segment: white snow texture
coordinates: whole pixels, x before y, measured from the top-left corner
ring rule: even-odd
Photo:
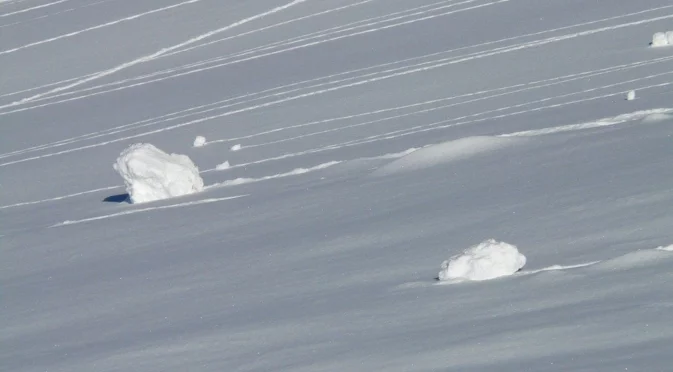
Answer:
[[[121,175],[124,180],[131,203],[143,203],[185,195],[201,191],[204,185],[198,169],[188,156],[176,154],[168,154],[148,143],[139,143],[129,147],[122,152],[113,166],[116,171]]]
[[[493,239],[489,239],[477,245],[470,247],[461,254],[453,256],[450,259],[443,262],[439,274],[439,281],[456,280],[472,280],[476,281],[487,280],[510,275],[521,269],[526,264],[526,257],[518,251],[516,246],[503,242],[499,242]]]
[[[634,100],[636,97],[636,92],[633,90],[632,90],[627,93],[627,100],[630,101]]]
[[[193,143],[193,147],[203,147],[206,143],[206,138],[202,136],[197,136],[194,141]]]
[[[669,31],[667,32],[658,32],[654,34],[652,40],[652,44],[651,42],[652,47],[661,47],[666,46],[673,45],[673,31]]]

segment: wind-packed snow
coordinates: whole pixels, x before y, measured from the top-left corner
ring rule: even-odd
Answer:
[[[130,146],[121,153],[113,167],[123,179],[129,196],[129,200],[133,203],[143,203],[191,194],[203,190],[204,185],[198,169],[187,155],[168,154],[148,143],[138,143]]]
[[[218,0],[0,0],[0,370],[13,372],[432,371],[508,372],[627,371],[670,372],[673,364],[673,251],[673,57],[671,0]],[[109,165],[123,152],[122,164],[137,199],[173,196],[173,175],[184,181],[177,189],[194,193],[143,204],[128,204],[125,180]],[[462,251],[491,236],[502,242],[484,242],[487,248]],[[440,263],[453,255],[439,276],[460,278],[437,281]],[[153,143],[137,152],[125,151],[137,143]],[[171,152],[190,156],[190,163],[177,161]],[[648,45],[657,31],[660,48]],[[500,279],[474,281],[499,274]],[[502,241],[518,245],[520,253]]]
[[[478,281],[494,279],[499,277],[511,275],[523,268],[526,262],[526,257],[518,251],[516,246],[504,242],[500,242],[493,239],[488,239],[465,250],[463,253],[455,255],[441,264],[441,270],[438,275],[439,281],[445,281],[457,279],[473,280]]]
[[[193,146],[194,147],[201,147],[205,146],[206,142],[206,138],[203,136],[198,136],[194,139]]]

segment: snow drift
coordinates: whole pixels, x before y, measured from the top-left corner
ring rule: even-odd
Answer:
[[[518,251],[516,246],[503,242],[499,242],[493,239],[489,239],[477,245],[470,247],[461,254],[453,256],[450,259],[443,262],[439,274],[439,281],[456,280],[473,280],[477,281],[493,279],[499,277],[511,275],[521,269],[526,264],[526,257]]]
[[[187,155],[168,154],[150,144],[140,143],[129,147],[122,152],[113,166],[116,171],[121,175],[124,180],[131,203],[141,203],[170,198],[194,193],[203,190],[203,181],[196,166]]]
[[[422,169],[429,168],[438,165],[468,158],[475,155],[499,149],[520,141],[521,139],[508,138],[488,136],[473,136],[445,142],[428,146],[412,152],[411,153],[380,168],[373,173],[374,176],[383,176]]]

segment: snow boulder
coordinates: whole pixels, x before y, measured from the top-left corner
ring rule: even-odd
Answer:
[[[124,180],[131,203],[141,203],[170,198],[194,193],[203,190],[203,181],[196,166],[187,155],[168,154],[150,144],[140,143],[129,147],[121,153],[113,167],[121,176]]]
[[[667,33],[663,32],[658,32],[653,35],[651,45],[653,47],[660,47],[669,45],[668,39],[667,37]]]
[[[202,136],[197,136],[194,141],[192,146],[196,148],[205,146],[206,142],[206,138]]]
[[[443,262],[439,274],[439,281],[456,280],[470,280],[479,281],[492,279],[513,274],[522,268],[526,262],[526,257],[518,251],[516,246],[503,242],[499,242],[493,239],[489,239],[477,245],[470,247],[461,254],[453,256],[450,259]]]

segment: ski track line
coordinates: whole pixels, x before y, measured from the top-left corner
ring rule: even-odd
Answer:
[[[578,124],[573,124],[547,128],[523,131],[499,135],[499,137],[529,137],[536,136],[589,129],[607,126],[617,125],[623,123],[637,120],[641,120],[650,115],[655,114],[668,114],[673,113],[673,108],[661,108],[657,109],[652,109],[637,111],[632,113],[615,116]]]
[[[281,155],[240,164],[232,165],[230,169],[259,164],[301,156],[335,150],[386,140],[394,139],[416,134],[458,126],[477,123],[492,120],[566,106],[601,99],[617,96],[621,96],[627,93],[631,89],[623,91],[555,104],[493,116],[478,119],[462,121],[456,121],[469,117],[480,116],[490,112],[504,111],[510,109],[527,105],[528,103],[504,107],[498,109],[470,115],[463,117],[440,121],[414,127],[371,136],[361,139],[348,141],[336,144],[329,145],[294,153],[288,153]],[[673,82],[652,85],[639,87],[638,90],[643,90],[673,85]],[[576,94],[587,93],[583,91],[563,95],[556,97],[547,98],[540,101],[546,101],[565,96]],[[216,168],[203,170],[201,173],[216,171]]]
[[[574,104],[626,94],[628,90],[577,100],[525,110],[474,120],[464,121],[460,122],[460,120],[481,116],[486,114],[510,110],[516,108],[524,107],[533,103],[540,103],[552,100],[579,94],[583,94],[624,84],[629,84],[635,81],[627,81],[598,88],[593,88],[578,92],[575,92],[524,103],[481,112],[460,117],[412,127],[381,134],[374,135],[361,139],[349,141],[339,144],[337,148],[348,147],[383,140],[387,140],[430,131],[444,129],[457,126],[504,118],[506,117],[540,111],[552,108],[556,108]],[[673,85],[673,81],[666,83],[658,84],[637,88],[642,90]],[[673,73],[669,72],[657,75],[664,75]],[[318,152],[325,151],[321,147]],[[284,156],[283,158],[293,156]]]
[[[10,49],[0,51],[0,55],[9,54],[21,50],[51,42],[67,38],[91,31],[115,25],[121,23],[137,19],[142,17],[148,15],[171,9],[194,3],[201,1],[202,0],[189,0],[176,4],[160,8],[126,17],[113,21],[101,24],[84,29],[64,34],[54,37],[34,42]],[[31,100],[29,97],[24,100]],[[0,108],[4,108],[1,105]]]
[[[368,112],[306,123],[267,131],[239,137],[209,141],[208,144],[240,140],[296,128],[327,123],[334,121],[349,119],[391,111],[400,110],[412,107],[479,95],[497,91],[512,89],[523,86],[539,84],[543,82],[559,80],[570,81],[585,77],[590,77],[610,72],[623,70],[628,68],[657,63],[672,59],[673,57],[662,57],[657,59],[640,62],[635,62],[631,64],[610,67],[603,69],[585,72],[532,82],[476,92],[427,101],[398,107],[377,110]],[[126,126],[134,126],[128,130],[137,129],[141,127],[157,124],[211,111],[217,109],[229,107],[234,105],[228,105],[213,109],[205,110],[192,114],[181,115],[167,118],[175,113],[166,115],[156,118],[125,125]],[[88,134],[49,144],[48,148],[58,147],[83,140],[87,140],[122,132],[126,130],[114,130],[112,129],[96,133]],[[31,148],[0,155],[0,159],[19,154],[41,150],[47,148],[42,145]],[[195,107],[182,111],[192,111],[204,106]],[[539,88],[549,86],[554,84],[540,85]],[[459,104],[470,103],[475,101],[459,102]],[[519,92],[522,90],[517,90],[507,94]],[[573,79],[566,78],[577,77]],[[165,119],[160,121],[157,119]]]
[[[148,62],[164,54],[218,34],[239,26],[284,10],[308,0],[294,0],[289,3],[272,9],[243,19],[221,28],[205,33],[181,43],[169,47],[163,48],[154,53],[97,73],[92,76],[79,80],[67,85],[53,89],[47,92],[35,95],[31,97],[25,98],[10,105],[14,105],[26,103],[42,97],[63,91],[107,76],[136,65]],[[150,11],[155,12],[197,2],[202,0],[190,0],[185,2],[167,7]],[[133,16],[131,19],[135,19],[142,15],[149,14],[148,12]],[[9,106],[5,105],[0,107],[0,109],[4,108]],[[1,56],[5,52],[0,52]],[[118,23],[121,21],[114,21]],[[102,26],[95,26],[99,28]],[[129,20],[128,18],[123,20]]]
[[[173,74],[163,78],[126,86],[122,89],[125,89],[174,78],[247,61],[308,47],[328,42],[362,34],[363,32],[341,36],[330,39],[315,42],[251,57],[226,63],[219,64],[181,73],[175,73],[186,69],[223,61],[246,55],[253,54],[259,47],[224,57],[210,59],[175,68],[162,71],[156,74],[162,75]],[[420,57],[409,58],[410,60],[427,57],[433,55],[444,53],[452,52],[463,49],[473,48],[490,44],[566,29],[621,18],[672,7],[671,5],[608,18],[565,27],[528,34],[475,45],[468,46],[444,52],[440,52]],[[70,95],[98,89],[108,86],[120,85],[125,83],[144,79],[147,76],[141,76],[97,86],[77,91],[70,92],[56,96],[52,96],[33,102],[38,102],[42,100],[51,99],[60,96]],[[113,89],[89,95],[78,97],[80,99],[100,94],[121,90],[121,89]],[[384,28],[366,30],[364,33],[379,31]],[[4,113],[0,113],[0,115],[14,112],[23,111],[23,109]],[[51,104],[67,102],[71,100],[62,100]],[[46,105],[32,107],[27,109],[48,106]],[[284,43],[283,45],[292,44],[290,43]],[[397,25],[388,26],[388,27],[399,26]],[[390,64],[402,62],[398,61]]]
[[[342,36],[326,40],[318,41],[286,49],[219,64],[186,71],[187,72],[178,73],[161,78],[129,85],[100,92],[54,102],[4,112],[0,112],[0,115],[4,115],[66,102],[78,99],[87,98],[101,94],[127,89],[169,79],[175,78],[226,66],[266,57],[273,55],[304,48],[332,41],[355,36],[366,33],[374,32],[389,28],[437,17],[469,10],[470,10],[511,0],[499,0],[492,3],[467,8],[413,20],[402,23]],[[68,92],[55,95],[51,94],[58,92],[55,90],[45,93],[46,97],[36,95],[34,99],[26,99],[9,104],[0,106],[0,109],[21,105],[29,102],[34,103],[46,100],[51,100],[55,98],[93,90],[102,88],[100,86],[96,86],[72,92]],[[116,83],[108,83],[107,85],[116,85]],[[127,79],[127,81],[133,80],[136,78]],[[467,0],[470,2],[476,0]],[[194,67],[195,63],[190,66]],[[213,63],[207,62],[203,64]]]
[[[28,8],[8,13],[2,14],[0,14],[0,18],[11,16],[17,14],[28,12],[34,10],[51,6],[66,2],[71,0],[60,0],[41,5]]]
[[[363,25],[356,27],[350,27],[355,25],[379,19],[385,18],[434,6],[441,4],[451,3],[456,0],[445,0],[439,2],[405,10],[391,13],[358,21],[343,25],[335,26],[331,28],[290,38],[283,41],[274,42],[266,45],[249,49],[248,52],[252,52],[269,49],[281,45],[290,45],[295,43],[312,39],[319,37],[324,37],[334,33],[340,33],[346,31],[399,19],[420,14],[434,11],[446,8],[473,2],[478,0],[468,0],[432,9],[426,11],[385,20],[380,22],[376,22]],[[245,35],[250,32],[229,37],[215,40],[188,48],[179,50],[162,56],[162,58],[199,48],[229,40],[233,38]],[[235,56],[249,54],[245,51],[237,54]],[[258,30],[263,30],[267,28],[275,27],[278,25],[274,25]],[[279,24],[280,25],[290,22],[290,21]],[[208,61],[216,61],[216,58]]]
[[[630,26],[651,22],[662,19],[673,18],[672,14],[665,16],[653,18],[612,26],[570,34],[522,44],[514,47],[504,47],[499,50],[494,51],[477,56],[467,57],[441,64],[382,77],[378,78],[318,91],[311,92],[305,94],[250,107],[245,109],[237,110],[218,115],[192,121],[149,132],[142,133],[137,135],[114,140],[60,152],[52,154],[47,154],[43,156],[51,156],[93,147],[128,139],[156,133],[177,128],[182,126],[189,125],[233,114],[288,101],[304,97],[336,90],[393,77],[444,66],[445,65],[502,53],[543,45],[548,43],[567,39]],[[34,157],[13,162],[0,164],[2,166],[24,161],[37,159],[41,157]]]
[[[290,84],[284,87],[291,86],[348,74],[371,69],[388,66],[447,53],[451,53],[460,50],[474,48],[517,39],[578,27],[641,14],[673,7],[673,5],[670,5],[622,15],[553,29],[492,41],[480,44],[467,46],[441,52],[433,53],[426,55],[382,64],[345,72],[298,83]],[[0,112],[0,115],[8,114],[70,101],[76,99],[81,99],[105,93],[121,90],[168,79],[223,66],[244,61],[236,61],[229,63],[173,75],[164,78],[131,85],[124,87],[69,99],[7,112]],[[198,62],[175,68],[157,72],[143,76],[119,81],[68,93],[61,95],[67,95],[97,89],[108,86],[121,84],[135,80],[174,72],[202,64]],[[267,55],[263,55],[246,59],[246,60],[260,58]],[[265,92],[282,88],[281,86],[264,91]],[[36,100],[53,99],[54,96]],[[279,53],[287,50],[277,52]]]
[[[51,228],[60,227],[89,222],[112,218],[121,216],[158,210],[168,209],[191,206],[214,203],[245,197],[249,195],[238,195],[219,198],[212,198],[189,202],[161,206],[130,210],[111,214],[93,217],[77,220],[67,220],[56,224],[49,227]]]
[[[434,53],[418,57],[411,58],[377,66],[368,67],[371,68],[424,58],[445,53],[455,52],[459,50],[483,46],[542,34],[599,23],[632,16],[665,9],[673,7],[673,5],[664,6],[626,14],[577,24],[548,30],[521,35],[474,45],[467,46],[447,51]],[[193,63],[176,68],[162,71],[147,75],[106,84],[84,90],[80,90],[80,92],[91,89],[120,84],[131,81],[161,74],[166,74],[178,71],[185,68],[197,66],[215,61],[219,61],[230,58],[234,56],[250,54],[248,52],[262,47],[257,47],[242,52],[236,53],[227,57],[221,57]],[[272,43],[266,45],[281,43],[285,44],[289,40],[295,39],[293,38],[283,41]],[[12,95],[19,92],[15,92],[5,95]]]
[[[0,115],[3,115],[26,110],[70,101],[76,99],[80,99],[114,91],[116,91],[167,79],[194,73],[213,68],[221,67],[222,65],[217,65],[178,74],[167,77],[146,82],[139,83],[124,87],[113,89],[106,91],[69,99],[21,109],[5,112],[0,112]],[[571,28],[578,27],[582,25],[590,24],[607,21],[607,20],[620,18],[648,12],[665,8],[673,7],[673,5],[663,7],[650,9],[642,11],[594,21],[587,22],[580,24],[562,27],[556,29],[543,31],[525,35],[504,39],[497,41],[480,44],[483,45],[491,44],[507,40],[514,39],[561,30]],[[453,51],[473,47],[477,47],[477,45],[454,49]],[[254,56],[245,60],[260,58],[264,56]],[[235,61],[223,65],[225,65],[242,62],[243,61]],[[389,64],[393,64],[401,62],[400,60]],[[483,52],[477,52],[473,54],[485,53]],[[497,48],[490,51],[496,51],[499,49]],[[436,54],[440,54],[445,52],[433,53]],[[528,43],[518,44],[521,45],[525,45]],[[408,59],[411,60],[422,57]],[[509,47],[500,47],[504,49]],[[433,61],[425,62],[426,63],[430,63]]]
[[[105,187],[71,194],[52,198],[35,201],[25,202],[10,205],[0,206],[0,209],[5,209],[29,205],[39,204],[52,201],[56,201],[74,197],[87,194],[103,191],[115,189],[123,187],[124,186],[108,186],[110,187]]]
[[[333,128],[263,143],[243,145],[241,149],[247,149],[282,143],[312,136],[344,130],[371,124],[425,113],[444,109],[494,98],[518,93],[535,89],[544,88],[573,81],[629,69],[629,67],[615,68],[605,69],[599,72],[586,72],[522,84],[518,84],[511,86],[461,95],[457,96],[433,100],[402,106],[395,107],[364,113],[294,125],[235,138],[209,141],[205,144],[211,144],[224,142],[228,142],[251,138],[271,133],[303,127],[324,124],[330,122],[372,115],[387,112],[394,111],[446,101],[505,90],[505,92],[445,105],[438,106],[430,108],[378,119],[370,121]],[[639,67],[650,64],[650,60],[632,67]],[[540,83],[550,81],[555,82],[544,84]],[[525,87],[520,89],[509,90],[518,87]],[[667,59],[673,59],[673,57],[664,57]]]
[[[330,9],[285,21],[268,26],[231,36],[200,44],[190,47],[177,50],[163,55],[157,58],[159,59],[164,58],[207,46],[213,44],[222,42],[256,33],[265,31],[293,23],[339,11],[359,6],[373,1],[375,0],[364,0],[359,2],[335,8]],[[455,1],[453,0],[444,0],[447,1]],[[252,48],[253,50],[258,48]]]
[[[305,168],[297,168],[291,171],[263,177],[257,178],[238,178],[217,183],[208,186],[204,189],[209,189],[216,188],[239,185],[264,181],[298,175],[301,175],[312,172],[325,169],[338,164],[340,164],[344,161],[330,161],[313,167]]]
[[[341,86],[325,89],[321,91],[316,91],[304,94],[262,104],[237,110],[226,112],[226,113],[198,119],[170,126],[152,131],[115,139],[107,141],[65,150],[57,152],[40,155],[2,163],[0,163],[0,167],[48,157],[50,157],[82,150],[101,146],[144,136],[194,124],[199,123],[221,117],[232,115],[236,113],[245,112],[258,108],[271,106],[279,103],[293,100],[304,97],[324,93],[322,92],[337,90],[345,87],[363,84],[370,80],[366,80],[363,82],[358,82]],[[604,87],[588,89],[583,93],[606,88]],[[650,78],[668,74],[673,72],[669,72],[661,74],[653,75],[645,78]],[[632,82],[642,79],[633,79],[627,82]],[[623,82],[613,85],[618,85],[628,83]],[[549,100],[554,98],[548,98],[539,101]],[[578,93],[571,93],[564,96],[572,95]],[[406,74],[406,71],[401,74]]]
[[[50,17],[59,15],[81,9],[93,6],[111,1],[116,1],[114,0],[102,0],[96,2],[83,5],[78,7],[70,8],[55,12],[36,17],[21,21],[0,25],[0,28],[3,28],[23,24],[33,22],[37,20],[44,19]]]

